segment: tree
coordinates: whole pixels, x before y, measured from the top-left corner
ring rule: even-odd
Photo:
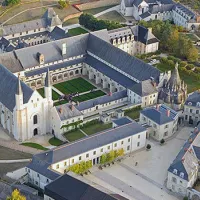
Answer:
[[[104,155],[101,155],[100,162],[101,164],[105,164],[107,159],[106,154],[102,154]]]
[[[20,3],[21,0],[7,0],[5,1],[6,5],[14,5]]]
[[[124,149],[122,148],[118,150],[117,153],[117,157],[123,156],[124,154]]]
[[[149,150],[151,149],[151,145],[149,144],[147,144],[146,149]]]
[[[62,9],[66,8],[68,5],[67,1],[63,0],[59,0],[58,3],[61,8]]]
[[[20,193],[16,188],[12,193],[12,195],[11,196],[6,198],[6,200],[26,200],[26,197],[20,194]]]
[[[193,46],[191,49],[189,49],[186,56],[187,60],[192,62],[197,61],[198,57],[198,52],[197,48]]]

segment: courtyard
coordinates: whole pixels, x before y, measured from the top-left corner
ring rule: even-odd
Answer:
[[[180,150],[184,143],[188,138],[190,134],[193,129],[186,127],[181,127],[173,139],[167,141],[165,145],[161,146],[158,142],[153,141],[152,139],[148,140],[147,143],[151,144],[152,149],[150,151],[142,150],[135,153],[129,155],[121,162],[117,163],[113,166],[107,167],[102,170],[96,169],[98,168],[93,169],[93,173],[84,177],[91,181],[95,184],[105,187],[111,191],[116,192],[125,197],[129,199],[138,200],[151,200],[155,199],[164,200],[176,200],[180,198],[174,196],[166,187],[167,170],[170,165]],[[136,165],[135,163],[139,163]]]
[[[68,103],[68,100],[59,100],[59,97],[65,95],[69,95],[71,94],[78,93],[73,97],[73,101],[78,102],[76,101],[81,102],[86,101],[92,99],[105,95],[105,93],[99,89],[97,89],[94,85],[90,83],[86,80],[80,77],[59,83],[56,84],[52,86],[52,96],[54,103],[55,106],[63,104]],[[42,97],[46,96],[45,95],[44,92],[44,88],[41,88],[37,90]]]

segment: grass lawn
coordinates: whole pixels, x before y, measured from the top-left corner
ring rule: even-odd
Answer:
[[[116,5],[110,5],[112,6],[107,6],[96,8],[85,10],[83,10],[84,13],[88,13],[94,15],[108,9],[115,6]]]
[[[111,11],[107,13],[98,17],[98,19],[109,20],[109,21],[122,22],[123,23],[127,21],[116,11]]]
[[[184,80],[188,87],[188,93],[190,93],[198,89],[200,84],[199,81],[196,80],[192,75],[184,74],[183,72],[179,72],[180,74],[181,79]],[[165,71],[172,70],[175,68],[163,63],[160,63],[156,65],[157,68],[163,72]]]
[[[69,132],[68,132],[64,134],[65,138],[71,142],[73,142],[74,141],[82,138],[86,136],[79,130],[74,130]]]
[[[56,138],[52,137],[49,141],[50,144],[54,146],[58,146],[64,143],[60,140]]]
[[[139,118],[140,114],[141,108],[136,108],[138,107],[128,110],[125,111],[125,116],[127,116],[131,118],[131,119],[135,119],[134,120]]]
[[[59,90],[64,94],[70,94],[76,92],[86,92],[90,90],[95,89],[95,86],[94,86],[82,78],[80,76],[79,78],[73,79],[65,82],[59,83],[54,85],[55,88]]]
[[[89,32],[84,29],[80,27],[76,27],[78,28],[69,29],[68,32],[70,36],[74,36],[87,33]]]
[[[98,124],[94,124],[86,127],[85,128],[81,128],[86,134],[91,135],[101,131],[103,131],[107,129],[112,128],[112,123],[106,124],[100,123],[96,123]]]
[[[77,17],[78,18],[73,18],[68,20],[63,23],[63,26],[66,26],[79,23],[79,18]]]
[[[53,100],[58,100],[60,95],[56,92],[53,90],[52,91],[52,96]],[[41,88],[37,90],[42,97],[44,98],[45,96],[44,92],[44,88]]]
[[[26,146],[33,148],[41,150],[48,150],[48,149],[39,144],[35,143],[34,143],[29,142],[25,143],[20,144]]]

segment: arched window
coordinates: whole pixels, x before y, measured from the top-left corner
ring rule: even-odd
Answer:
[[[79,70],[77,70],[76,69],[75,74],[78,74],[79,72]]]
[[[33,124],[37,124],[38,122],[38,120],[37,115],[34,115],[33,120]]]

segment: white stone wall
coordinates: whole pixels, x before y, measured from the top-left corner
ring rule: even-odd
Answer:
[[[200,105],[199,107],[195,106],[197,107],[186,105],[184,107],[184,120],[189,123],[189,120],[192,119],[193,121],[193,125],[197,126],[196,125],[200,122]]]
[[[68,168],[71,165],[78,163],[82,161],[86,161],[91,160],[96,164],[97,164],[97,158],[99,158],[99,163],[100,161],[100,156],[103,154],[110,152],[111,150],[115,150],[123,148],[125,152],[125,154],[135,151],[144,147],[145,147],[146,143],[146,131],[139,133],[127,138],[122,139],[117,141],[100,147],[87,152],[84,152],[71,158],[61,161],[57,163],[52,164],[51,168],[54,170],[59,172],[60,173],[64,173],[64,170]],[[85,155],[89,154],[88,157]],[[128,149],[128,145],[129,147],[131,149]],[[138,145],[139,143],[139,147]]]

